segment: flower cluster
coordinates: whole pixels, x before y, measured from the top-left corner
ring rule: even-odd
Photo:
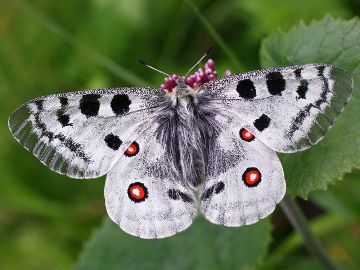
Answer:
[[[172,91],[177,84],[178,80],[181,79],[185,80],[185,83],[191,87],[191,88],[195,89],[206,82],[213,80],[217,78],[217,72],[215,68],[215,62],[211,59],[210,58],[204,66],[204,68],[200,68],[192,75],[186,77],[180,76],[175,74],[164,79],[164,84],[161,84],[161,89],[167,93],[173,92]],[[231,75],[230,69],[225,72],[225,76],[227,76]]]

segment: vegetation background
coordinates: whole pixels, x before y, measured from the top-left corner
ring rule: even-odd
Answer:
[[[360,14],[360,3],[356,0],[317,0],[288,1],[272,0],[232,1],[228,0],[170,1],[140,0],[82,0],[78,1],[14,0],[0,0],[0,222],[0,269],[68,269],[74,266],[78,269],[246,269],[322,269],[317,259],[311,256],[279,207],[270,218],[253,226],[237,229],[223,229],[200,220],[189,230],[170,240],[144,241],[126,235],[108,220],[105,209],[103,194],[104,178],[89,181],[73,180],[55,173],[42,165],[13,139],[7,127],[7,119],[15,108],[29,99],[42,95],[84,89],[136,85],[159,86],[163,79],[161,75],[155,73],[138,64],[136,60],[142,58],[167,72],[183,74],[211,44],[216,48],[212,56],[221,74],[229,68],[234,72],[243,72],[274,63],[265,58],[263,46],[261,63],[259,56],[261,44],[269,49],[271,41],[261,41],[279,28],[288,31],[301,20],[308,24],[315,19],[320,20],[326,15],[347,20]],[[308,200],[297,200],[309,219],[309,224],[331,258],[344,269],[360,269],[360,170],[353,170],[344,180],[328,187],[328,191],[316,191],[325,188],[330,181],[303,192],[297,192],[289,185],[293,195],[301,195],[304,199],[312,191]],[[359,51],[353,51],[350,55],[360,63]],[[348,167],[334,178],[343,178],[344,172],[351,172]],[[358,135],[354,151],[360,151]],[[333,146],[329,143],[324,146],[330,153]],[[342,133],[344,137],[349,135],[346,128]],[[299,166],[307,170],[305,162]],[[196,13],[196,5],[202,13]],[[279,46],[277,53],[285,49]],[[347,154],[355,160],[355,155]]]

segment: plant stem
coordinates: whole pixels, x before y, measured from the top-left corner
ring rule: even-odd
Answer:
[[[340,269],[338,265],[332,260],[323,247],[318,239],[314,236],[309,227],[307,223],[306,219],[304,215],[301,211],[299,207],[293,199],[288,196],[290,195],[286,195],[280,204],[282,209],[288,218],[295,229],[302,237],[304,242],[309,252],[319,260],[326,269],[331,269],[336,270]]]
[[[349,220],[345,218],[336,214],[328,214],[314,220],[310,223],[308,223],[310,228],[316,236],[320,239],[338,231],[344,229],[348,221]],[[266,261],[266,264],[275,266],[279,264],[287,255],[303,245],[303,241],[301,235],[294,231],[283,241],[280,244],[277,248],[270,253]]]

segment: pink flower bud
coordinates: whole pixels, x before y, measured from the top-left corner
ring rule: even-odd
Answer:
[[[195,84],[200,85],[203,81],[201,77],[199,76],[197,76],[196,79]]]
[[[186,78],[186,83],[191,86],[195,81],[196,79],[194,75],[192,75]]]
[[[177,83],[176,82],[173,78],[169,77],[166,77],[165,79],[165,83],[168,88],[173,88],[175,87]]]
[[[211,69],[211,70],[215,70],[215,63],[212,59],[208,59],[207,64],[206,62],[205,67]]]
[[[215,63],[212,59],[208,59],[208,60],[204,66],[204,68],[198,68],[198,70],[192,75],[185,77],[174,74],[168,77],[164,78],[164,84],[161,84],[160,88],[167,93],[171,93],[178,83],[179,80],[184,80],[187,85],[195,90],[204,83],[213,80],[217,78],[217,72],[215,69]],[[225,76],[229,76],[231,73],[231,71],[226,69]]]
[[[211,68],[206,68],[205,73],[206,74],[208,75],[213,73],[213,70],[209,69]]]

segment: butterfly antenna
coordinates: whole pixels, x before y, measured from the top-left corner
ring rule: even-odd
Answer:
[[[141,59],[137,61],[141,64],[142,64],[147,67],[151,69],[167,76],[170,77],[170,75],[150,65],[145,62],[145,61]]]
[[[211,51],[212,53],[214,47],[212,46],[210,46],[202,57],[189,69],[185,76],[186,78],[192,70],[206,57],[211,54]]]

